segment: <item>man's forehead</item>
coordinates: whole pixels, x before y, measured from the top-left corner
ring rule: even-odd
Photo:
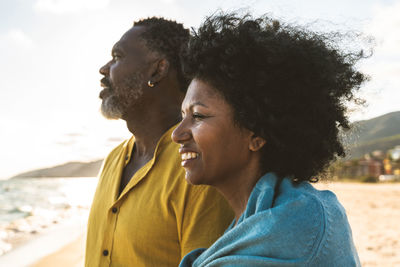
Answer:
[[[123,50],[123,49],[120,44],[120,41],[119,41],[113,45],[112,50],[112,51],[116,51]]]
[[[143,42],[143,37],[142,39],[141,34],[147,29],[143,26],[135,26],[131,28],[121,37],[121,38],[119,42],[129,42],[127,43],[134,42]]]
[[[145,27],[143,26],[134,26],[125,33],[117,43],[113,46],[113,50],[125,50],[132,47],[142,46],[145,45],[145,42],[141,36],[141,34],[145,31]]]

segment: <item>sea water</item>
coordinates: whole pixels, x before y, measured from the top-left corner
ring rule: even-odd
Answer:
[[[14,244],[30,235],[34,235],[41,232],[55,224],[61,223],[62,221],[79,216],[87,216],[93,196],[97,182],[97,178],[20,178],[16,179],[0,180],[0,255],[12,249]]]

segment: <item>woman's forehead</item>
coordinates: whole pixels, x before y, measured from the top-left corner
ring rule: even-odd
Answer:
[[[205,108],[214,109],[222,109],[231,108],[229,104],[225,100],[221,93],[208,83],[203,81],[199,79],[193,79],[188,88],[186,95],[182,104],[182,109],[190,109],[196,106],[201,106]]]

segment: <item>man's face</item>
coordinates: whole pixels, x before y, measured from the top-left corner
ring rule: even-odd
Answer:
[[[101,85],[104,89],[100,93],[100,97],[103,101],[101,107],[102,114],[107,118],[112,119],[124,118],[127,113],[139,101],[143,94],[148,80],[151,74],[150,66],[156,61],[157,56],[155,52],[149,51],[140,35],[146,29],[141,26],[136,26],[127,31],[115,45],[112,50],[112,58],[107,64],[100,68],[100,73],[105,76],[101,81]]]

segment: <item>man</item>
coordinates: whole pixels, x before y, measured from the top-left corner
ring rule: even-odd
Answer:
[[[180,24],[160,18],[150,18],[133,23],[133,27],[125,33],[112,49],[112,59],[99,70],[104,77],[101,81],[103,89],[100,94],[103,115],[109,119],[124,119],[133,137],[115,148],[104,161],[89,218],[85,265],[90,267],[105,266],[177,266],[184,255],[199,247],[207,247],[221,235],[234,216],[227,204],[217,192],[208,187],[195,187],[186,183],[184,170],[180,165],[181,161],[178,151],[178,147],[170,138],[172,131],[179,120],[180,109],[187,83],[182,74],[178,55],[181,48],[189,40],[189,32]]]

